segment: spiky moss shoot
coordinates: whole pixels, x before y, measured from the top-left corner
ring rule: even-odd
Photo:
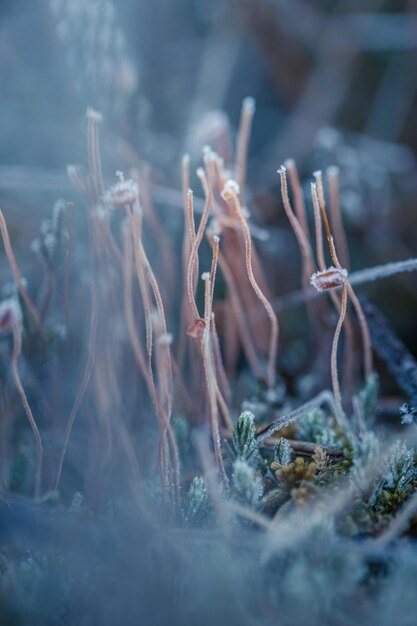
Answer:
[[[288,465],[291,461],[292,457],[292,449],[289,443],[285,438],[281,437],[275,446],[274,451],[274,462],[280,466]]]
[[[416,452],[414,449],[409,449],[403,442],[399,441],[395,445],[390,458],[386,461],[385,468],[381,473],[375,483],[371,494],[368,501],[368,506],[371,507],[372,513],[378,518],[383,518],[392,516],[415,489],[417,485],[417,475]]]
[[[301,440],[310,441],[316,443],[321,446],[337,447],[342,448],[346,443],[346,438],[337,427],[334,418],[318,408],[307,413],[299,423],[297,429],[297,438]]]
[[[259,456],[258,444],[256,438],[255,416],[249,411],[244,411],[239,415],[233,435],[233,451],[237,459],[244,460],[252,464],[256,464],[258,462]]]
[[[208,490],[204,478],[196,475],[192,481],[185,498],[184,509],[184,521],[188,527],[199,526],[207,523],[210,512],[210,499]]]
[[[233,463],[232,486],[232,491],[237,500],[249,506],[256,506],[260,499],[263,493],[263,484],[262,479],[259,475],[249,463],[242,459],[238,459]]]

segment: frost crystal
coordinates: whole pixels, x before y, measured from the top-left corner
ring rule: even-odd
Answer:
[[[139,192],[137,183],[131,179],[127,180],[121,180],[110,188],[105,194],[104,197],[106,204],[112,208],[123,208],[130,205],[138,205],[138,194]]]
[[[417,424],[417,409],[414,407],[405,403],[399,409],[401,417],[401,423],[405,425]]]

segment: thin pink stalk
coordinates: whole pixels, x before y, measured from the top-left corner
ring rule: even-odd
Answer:
[[[315,227],[316,249],[317,263],[320,270],[323,271],[326,269],[326,264],[324,255],[324,251],[322,229],[322,224],[320,214],[320,207],[316,183],[311,183],[311,194],[313,203]]]
[[[364,368],[366,377],[369,377],[373,371],[373,365],[372,346],[369,329],[362,307],[352,287],[349,282],[349,294],[357,316],[361,333],[364,356]]]
[[[309,288],[310,278],[314,271],[314,265],[312,249],[305,230],[300,221],[293,211],[289,200],[287,183],[286,170],[283,165],[278,171],[280,176],[281,184],[281,192],[284,208],[298,242],[302,258],[303,268],[303,284],[305,289]],[[305,210],[300,213],[305,216]]]
[[[191,251],[187,271],[187,287],[188,301],[195,322],[199,317],[198,310],[195,299],[194,272],[198,258],[198,250],[203,238],[209,215],[210,208],[212,203],[212,190],[211,185],[207,185],[207,181],[203,172],[200,170],[200,176],[206,194],[205,203],[203,211],[195,239]]]
[[[320,197],[318,191],[318,185],[315,183],[311,183],[311,193],[313,202],[316,240],[317,261],[321,272],[326,269],[324,255],[321,214],[327,217],[325,208],[322,185]],[[354,330],[349,316],[345,316],[345,349],[343,371],[343,378],[346,389],[350,389],[352,385],[354,361]],[[328,223],[327,221],[327,228],[328,240],[332,245],[330,248],[332,260],[336,267],[341,268],[339,261],[336,254]],[[337,312],[341,313],[341,300],[336,292],[330,290],[329,295],[335,307]],[[316,179],[321,183],[321,178],[320,173],[315,172]]]
[[[2,212],[0,209],[0,229],[8,262],[14,278],[17,284],[21,296],[26,306],[36,325],[39,331],[41,328],[41,318],[33,302],[29,296],[24,285],[23,279],[17,264],[11,243],[6,222]]]
[[[59,460],[57,474],[55,484],[55,490],[58,489],[61,477],[64,461],[72,430],[75,420],[82,402],[90,380],[94,365],[95,359],[97,328],[97,304],[96,300],[95,285],[92,288],[92,304],[90,320],[88,355],[81,383],[68,420],[64,436],[64,442],[61,454]]]
[[[236,155],[236,167],[235,172],[236,180],[239,186],[240,192],[240,199],[242,206],[245,206],[245,199],[244,192],[246,180],[247,159],[250,135],[253,117],[255,110],[255,102],[253,98],[248,97],[243,100],[241,114],[240,122],[237,140]]]
[[[337,357],[338,345],[341,331],[344,320],[345,320],[347,305],[348,286],[345,282],[342,289],[341,305],[340,310],[340,316],[336,328],[332,344],[331,359],[331,368],[332,386],[335,399],[336,405],[341,415],[344,414],[338,375]]]
[[[217,402],[217,386],[210,340],[211,316],[212,312],[211,307],[211,296],[212,288],[209,273],[205,273],[202,277],[205,282],[205,299],[204,322],[204,329],[201,338],[201,348],[207,389],[209,402],[211,428],[216,462],[221,476],[224,483],[227,484],[228,480],[225,471],[222,457],[220,437],[218,409]]]
[[[224,255],[220,253],[219,258],[219,266],[227,284],[231,305],[233,309],[233,318],[235,321],[235,327],[237,328],[244,352],[249,365],[256,379],[262,379],[264,373],[255,348],[244,313],[244,308],[240,299],[231,270]]]
[[[133,352],[135,359],[144,378],[155,411],[159,432],[163,433],[163,419],[158,397],[155,386],[151,364],[145,357],[137,330],[133,310],[132,285],[132,234],[125,227],[123,231],[124,253],[123,275],[124,283],[124,307],[127,326]],[[166,441],[160,435],[159,458],[161,477],[166,493],[169,489],[169,482],[167,474],[167,458]],[[143,299],[143,275],[141,272],[140,286]],[[146,316],[146,308],[144,303],[145,311]]]
[[[233,430],[233,423],[225,400],[221,389],[220,389],[217,377],[218,375],[224,389],[228,390],[230,395],[230,390],[224,370],[221,354],[214,318],[214,312],[211,316],[210,334],[212,351],[214,362],[214,374],[216,382],[217,394],[217,399],[223,415],[225,422],[227,428]],[[212,264],[210,274],[211,293],[210,296],[210,309],[213,310],[214,288],[219,257],[219,252],[220,238],[216,236],[211,237],[212,257]]]
[[[71,269],[72,253],[73,238],[72,227],[72,203],[67,203],[67,218],[68,240],[68,246],[66,264],[65,268],[64,289],[64,311],[66,323],[67,331],[68,333],[70,331],[70,327],[69,308],[68,304],[69,300],[69,281]]]
[[[275,370],[278,342],[278,321],[273,309],[269,301],[260,288],[255,278],[252,267],[252,247],[250,231],[245,218],[234,186],[226,184],[223,191],[223,195],[227,202],[233,206],[241,225],[245,243],[245,261],[247,274],[251,285],[256,295],[264,307],[270,321],[271,327],[271,335],[267,373],[267,381],[269,387],[274,387],[276,378]]]
[[[310,239],[310,235],[306,212],[304,196],[302,187],[295,162],[293,159],[287,159],[284,164],[285,168],[288,173],[290,182],[291,189],[294,201],[295,213],[301,226],[307,241]]]
[[[182,260],[184,277],[183,284],[183,294],[181,306],[180,333],[178,349],[178,363],[180,368],[183,368],[186,356],[186,331],[191,323],[188,297],[187,290],[187,280],[188,264],[192,248],[195,238],[195,229],[193,203],[193,194],[192,190],[183,188],[184,202],[184,229],[182,253]],[[183,186],[189,181],[188,167],[185,173],[183,170]],[[195,265],[195,275],[198,276],[198,255]],[[183,161],[183,169],[187,163],[187,160]]]
[[[24,409],[34,436],[36,445],[36,459],[35,482],[34,492],[37,499],[40,496],[43,456],[43,446],[41,436],[37,425],[29,404],[27,398],[18,370],[18,359],[21,353],[21,330],[18,322],[13,322],[13,342],[12,365],[12,375]]]
[[[230,401],[231,395],[231,391],[229,382],[226,374],[222,356],[220,346],[219,339],[216,326],[214,313],[213,312],[212,325],[212,344],[215,362],[216,370],[219,381],[219,385],[221,389],[223,395]]]
[[[330,207],[330,211],[332,226],[340,260],[343,266],[348,269],[350,265],[349,251],[341,214],[339,184],[339,169],[334,166],[327,169],[327,177],[329,189]]]
[[[349,294],[351,297],[353,305],[357,314],[362,337],[364,363],[366,375],[369,376],[372,372],[373,368],[372,355],[372,349],[369,330],[367,324],[366,319],[361,306],[351,286],[349,284]],[[323,219],[332,259],[336,267],[341,268],[341,266],[336,251],[327,216],[324,198],[324,193],[321,172],[316,172],[315,174],[317,185],[318,196]]]
[[[175,490],[175,498],[177,502],[180,496],[180,465],[179,454],[177,445],[170,421],[172,412],[172,399],[173,395],[172,378],[172,368],[170,350],[171,337],[164,331],[163,323],[158,313],[154,318],[156,340],[155,344],[156,360],[156,365],[158,376],[158,392],[161,398],[165,422],[164,435],[167,434],[170,447],[174,486]]]
[[[138,208],[132,212],[128,206],[126,209],[128,217],[131,222],[135,245],[135,252],[139,273],[145,272],[156,303],[161,331],[161,336],[168,336],[163,302],[158,284],[142,243],[141,235],[141,216]],[[175,439],[170,421],[172,412],[173,384],[172,379],[172,371],[170,350],[168,349],[165,354],[165,360],[163,378],[166,391],[164,399],[164,407],[160,409],[163,422],[163,427],[161,435],[163,440],[167,434],[170,447],[172,463],[177,494],[179,494],[179,457]],[[152,325],[152,312],[149,308],[149,303],[144,318],[148,318],[148,324]],[[150,361],[149,362],[148,369],[151,368]],[[150,374],[152,377],[152,370],[150,369]]]

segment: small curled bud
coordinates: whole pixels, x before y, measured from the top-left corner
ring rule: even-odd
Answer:
[[[337,268],[332,266],[324,270],[315,273],[311,276],[310,283],[314,286],[316,290],[320,292],[328,290],[345,284],[348,278],[348,271],[343,268]]]
[[[233,198],[239,195],[240,191],[238,183],[234,180],[232,179],[228,179],[230,180],[227,180],[222,191],[221,195],[222,197],[226,202],[230,202]]]
[[[193,338],[200,338],[202,335],[205,328],[205,323],[204,319],[200,318],[197,319],[197,320],[190,325],[187,329],[187,335]]]

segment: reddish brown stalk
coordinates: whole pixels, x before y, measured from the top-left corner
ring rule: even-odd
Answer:
[[[214,154],[213,165],[213,184],[218,194],[220,195],[227,180],[226,174],[223,168],[223,161],[218,155]]]
[[[212,200],[212,189],[208,184],[203,171],[199,172],[206,195],[203,212],[194,242],[192,246],[187,271],[187,288],[188,300],[194,322],[199,319],[199,315],[195,299],[194,273],[198,258],[198,250],[204,235],[204,233],[207,223]]]
[[[236,160],[235,175],[240,191],[240,201],[243,207],[245,204],[245,189],[248,151],[250,135],[253,117],[255,110],[255,102],[253,98],[248,97],[243,100],[241,114],[240,122],[237,140],[236,153]]]
[[[237,217],[232,204],[224,202],[220,214],[215,215],[224,237],[225,247],[225,255],[241,297],[251,333],[252,333],[257,350],[267,352],[270,345],[268,327],[258,314],[254,315],[258,298],[251,285],[241,263],[241,257],[245,255],[245,239],[241,227],[240,221]],[[253,245],[252,249],[251,266],[257,283],[265,297],[269,297],[267,287],[256,250]],[[222,171],[218,156],[213,154],[214,171],[219,181],[225,179],[225,175]],[[246,208],[242,210],[246,219]],[[222,194],[223,187],[219,193]],[[235,194],[239,194],[238,189]]]
[[[29,296],[24,285],[23,279],[17,264],[11,243],[6,222],[2,212],[0,209],[0,229],[8,262],[14,278],[17,284],[21,297],[34,321],[39,332],[41,329],[41,321],[40,316],[33,302]]]
[[[320,207],[316,183],[311,183],[311,194],[313,203],[315,227],[316,249],[317,263],[320,271],[324,271],[326,268],[326,264],[325,260],[323,243],[322,226],[320,214]]]
[[[21,353],[21,332],[18,322],[13,322],[13,342],[12,365],[12,375],[24,409],[34,436],[36,445],[36,459],[35,482],[34,493],[36,498],[39,498],[41,487],[42,468],[43,456],[43,446],[40,433],[34,417],[28,402],[27,397],[18,372],[18,359]]]
[[[162,332],[164,327],[158,314],[154,316],[156,340],[155,346],[156,360],[156,366],[158,377],[158,392],[161,398],[162,402],[164,418],[164,427],[163,434],[168,437],[170,447],[172,468],[175,491],[175,495],[177,502],[180,495],[180,463],[178,449],[174,433],[170,422],[172,411],[172,399],[173,395],[172,382],[172,368],[170,350],[171,336]]]
[[[211,316],[210,334],[216,384],[217,394],[217,399],[227,428],[233,430],[234,426],[225,400],[217,379],[218,374],[223,388],[228,391],[230,396],[230,390],[224,370],[214,317],[214,312]],[[210,296],[210,309],[213,310],[214,287],[219,256],[219,252],[220,238],[216,235],[211,238],[212,256],[212,264],[210,274],[211,293]]]
[[[96,286],[93,284],[91,298],[91,310],[89,334],[88,355],[87,360],[82,379],[81,384],[76,397],[68,420],[64,436],[64,442],[58,465],[57,475],[55,483],[55,489],[58,489],[63,467],[65,457],[71,434],[74,423],[89,383],[93,369],[95,360],[97,329],[97,301]]]
[[[182,254],[182,258],[184,278],[183,282],[184,286],[181,309],[180,328],[180,333],[178,351],[178,363],[180,368],[183,368],[186,356],[186,331],[191,323],[187,289],[187,276],[188,264],[190,257],[191,251],[195,238],[195,229],[193,205],[193,193],[191,189],[183,189],[184,197],[184,232]],[[189,180],[188,169],[186,173],[183,172],[183,185]],[[198,256],[195,265],[195,274],[197,277],[198,269]],[[183,168],[185,166],[183,161]]]
[[[247,274],[251,285],[256,295],[264,307],[270,321],[271,327],[271,336],[268,362],[267,377],[268,387],[274,387],[276,378],[275,373],[275,363],[277,354],[278,340],[278,322],[272,306],[260,288],[255,278],[252,267],[252,247],[250,231],[242,211],[234,184],[226,184],[223,192],[223,196],[228,203],[232,205],[241,224],[243,234],[245,243],[245,258]]]
[[[348,288],[350,297],[358,319],[361,333],[364,355],[364,364],[365,376],[368,377],[373,373],[373,366],[372,345],[368,325],[361,305],[352,287],[349,282]]]
[[[152,231],[161,253],[165,292],[175,293],[175,271],[176,265],[175,254],[172,246],[172,242],[166,231],[163,227],[159,219],[152,201],[150,189],[150,168],[146,167],[140,172],[139,179],[141,203],[143,208],[144,218]]]
[[[346,389],[350,389],[352,385],[354,358],[354,331],[350,318],[345,316],[345,348],[343,372],[344,384]],[[324,256],[321,215],[321,206],[316,183],[311,183],[311,193],[313,202],[315,227],[317,260],[320,271],[325,271],[326,267]],[[337,311],[341,314],[341,300],[336,292],[330,290],[329,295]],[[332,254],[332,259],[336,267],[341,268],[340,264],[336,255],[334,259]]]
[[[351,297],[353,305],[357,314],[362,337],[364,366],[366,375],[369,376],[372,372],[373,367],[372,350],[370,335],[365,316],[359,301],[354,293],[353,289],[349,284],[349,294]],[[341,266],[336,251],[327,216],[324,195],[321,172],[316,172],[315,175],[317,183],[317,189],[320,206],[329,246],[332,259],[336,267],[341,268]]]
[[[210,295],[211,301],[211,308],[212,308],[214,296],[214,288],[219,255],[219,251],[220,239],[216,234],[211,239],[210,244],[211,242],[212,254],[212,264],[210,274],[210,280],[212,291]]]
[[[123,266],[124,288],[124,305],[126,321],[132,348],[135,359],[144,378],[155,411],[159,432],[162,433],[163,429],[163,420],[156,390],[150,361],[145,359],[140,339],[137,330],[133,310],[132,287],[132,233],[125,227],[122,234],[124,245],[124,261]],[[165,441],[160,437],[159,458],[161,476],[166,492],[168,491],[167,464],[167,454]],[[140,283],[140,287],[143,299],[143,291],[145,288],[143,284],[143,274],[141,271]],[[144,298],[145,316],[147,309]]]
[[[219,265],[226,282],[228,289],[228,293],[233,311],[234,324],[238,331],[244,352],[249,365],[256,379],[262,379],[264,374],[263,369],[258,357],[249,329],[246,318],[243,311],[244,310],[238,293],[232,273],[223,254],[219,254]],[[229,338],[226,335],[226,340]]]
[[[311,276],[315,270],[314,266],[313,255],[310,243],[304,227],[302,225],[299,218],[295,214],[291,206],[288,194],[286,171],[285,167],[283,165],[278,171],[281,181],[281,192],[284,208],[298,242],[302,258],[303,266],[303,284],[305,291],[309,288]],[[303,210],[301,210],[301,215],[305,217],[304,200],[303,202]],[[300,206],[297,211],[300,213]],[[294,164],[291,169],[294,169]]]
[[[161,478],[165,493],[169,495],[169,486],[168,463],[166,444],[166,438],[164,434],[164,418],[158,395],[156,389],[152,366],[153,339],[152,316],[152,307],[149,290],[149,286],[145,278],[145,274],[140,253],[141,225],[141,217],[138,199],[133,212],[128,205],[125,208],[131,228],[131,234],[134,246],[134,253],[136,273],[143,304],[145,319],[146,343],[146,351],[147,355],[146,364],[146,374],[145,379],[148,384],[148,388],[154,407],[160,434],[159,457],[161,474]]]
[[[330,227],[327,215],[322,178],[322,174],[321,171],[317,171],[313,174],[316,180],[316,189],[323,222],[329,247],[332,260],[334,264],[337,268],[341,267],[336,251],[333,238]],[[320,232],[321,234],[321,227]]]
[[[340,259],[343,266],[348,269],[350,265],[348,245],[342,220],[340,205],[339,180],[339,169],[335,166],[327,168],[327,177],[329,189],[330,207],[331,222]]]
[[[140,245],[142,222],[142,218],[138,202],[136,206],[132,209],[128,206],[125,207],[126,214],[131,228],[131,234],[133,239],[136,274],[143,302],[145,317],[146,341],[147,363],[148,372],[151,377],[153,376],[152,371],[153,335],[151,316],[152,307],[150,297],[149,288],[145,279],[143,266],[141,262],[140,249]]]
[[[148,386],[150,381],[147,378],[147,366],[146,361],[139,336],[137,332],[133,311],[132,280],[132,238],[130,233],[127,228],[127,222],[122,227],[123,251],[124,249],[123,260],[123,292],[125,316],[130,339],[134,356]]]
[[[140,262],[147,276],[148,281],[156,303],[162,329],[162,334],[167,335],[167,327],[163,302],[158,283],[154,274],[148,258],[145,251],[141,238],[139,238],[139,248],[138,253]],[[134,222],[141,219],[139,213],[136,211],[132,218]],[[169,367],[171,382],[171,392],[172,390],[172,372],[170,364]],[[169,357],[169,363],[170,361],[170,355]]]
[[[255,342],[259,349],[267,352],[269,345],[269,335],[267,327],[264,320],[258,318],[258,317],[255,313],[255,308],[257,296],[254,293],[248,281],[244,281],[249,289],[245,290],[248,297],[251,298],[251,303],[248,309],[248,319],[254,335]],[[270,300],[270,295],[263,272],[258,254],[254,245],[252,245],[252,263],[253,273],[256,279],[256,282],[267,299]],[[244,241],[240,241],[242,253],[243,255],[245,252]],[[253,300],[255,297],[255,303]],[[240,235],[241,240],[241,232]]]
[[[231,395],[231,391],[230,387],[225,370],[223,362],[217,330],[216,326],[214,313],[213,312],[212,325],[212,344],[215,363],[217,376],[218,376],[219,384],[222,393],[225,398],[230,402]]]
[[[140,234],[141,234],[141,216],[138,208],[132,212],[127,206],[126,208],[127,214],[132,226],[132,234],[134,238],[135,246],[135,253],[139,275],[145,272],[156,303],[161,331],[161,336],[168,336],[163,303],[158,284],[144,249]],[[170,422],[172,410],[173,385],[172,380],[172,371],[170,350],[169,347],[165,354],[164,376],[164,383],[166,390],[165,399],[165,405],[162,410],[159,401],[158,404],[163,423],[161,435],[163,442],[167,434],[171,452],[171,457],[178,495],[179,491],[179,461],[178,452],[175,439]],[[148,324],[152,325],[152,310],[146,310],[145,316],[148,320]],[[151,361],[149,361],[148,369],[152,377]],[[141,278],[143,291],[147,290]],[[147,308],[149,309],[149,302]],[[152,334],[152,327],[150,331]]]
[[[331,358],[331,368],[332,386],[336,405],[341,415],[344,415],[338,375],[337,357],[338,345],[342,326],[345,319],[347,306],[348,285],[346,282],[342,288],[342,293],[340,309],[340,316],[336,327],[332,345]]]
[[[188,244],[191,248],[194,244],[196,236],[195,231],[195,227],[193,205],[193,193],[191,189],[188,189],[187,195],[186,214],[186,226],[188,233]]]

